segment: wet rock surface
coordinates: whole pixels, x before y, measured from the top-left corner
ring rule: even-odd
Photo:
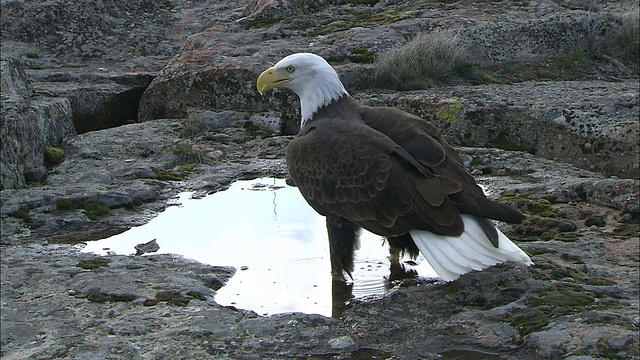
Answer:
[[[575,19],[619,15],[626,2],[602,2],[596,15],[582,2],[538,1],[497,8],[480,2],[422,3],[422,9],[402,2],[372,4],[313,1],[168,1],[114,2],[112,6],[58,0],[46,2],[3,2],[2,158],[0,355],[4,358],[154,359],[203,358],[258,359],[304,358],[313,359],[453,359],[464,358],[489,359],[637,359],[639,314],[638,79],[619,72],[577,81],[528,81],[511,84],[459,85],[410,92],[368,91],[358,80],[370,67],[355,61],[358,48],[379,54],[422,30],[438,27],[471,26],[473,45],[491,41],[492,46],[475,48],[488,61],[502,61],[533,53],[541,56],[560,51],[586,34]],[[398,106],[435,122],[460,150],[471,171],[494,198],[522,210],[528,218],[520,225],[500,227],[531,256],[536,265],[527,268],[506,264],[447,283],[421,279],[402,282],[388,296],[351,302],[333,318],[309,314],[286,314],[262,317],[248,310],[219,306],[213,296],[234,275],[235,269],[201,264],[175,255],[99,256],[80,252],[83,244],[145,223],[176,202],[177,193],[189,190],[200,196],[227,188],[234,180],[268,176],[287,177],[284,152],[297,126],[297,104],[293,95],[283,92],[261,99],[252,87],[258,72],[285,54],[301,50],[318,52],[334,61],[352,94],[365,104]],[[110,126],[98,121],[78,130],[80,114],[87,120],[114,109],[127,111],[110,118]],[[44,165],[49,146],[63,150],[62,156]],[[513,47],[503,40],[515,36],[528,46]],[[131,113],[126,98],[141,102],[136,114]],[[49,27],[40,37],[34,29],[45,19]],[[11,120],[27,128],[7,127]]]

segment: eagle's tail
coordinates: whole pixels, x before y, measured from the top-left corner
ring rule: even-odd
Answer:
[[[464,233],[459,237],[451,237],[436,235],[427,231],[411,230],[410,234],[420,251],[441,278],[446,281],[456,280],[459,276],[474,270],[482,270],[503,262],[512,261],[529,265],[533,264],[529,256],[502,233],[498,229],[499,247],[494,247],[488,238],[475,217],[468,215],[462,215],[465,227]]]

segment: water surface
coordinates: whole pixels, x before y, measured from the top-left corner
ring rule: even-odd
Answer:
[[[236,267],[238,271],[228,283],[216,293],[215,299],[217,303],[255,311],[262,315],[297,311],[331,316],[332,312],[332,290],[328,244],[324,218],[315,212],[304,200],[297,189],[286,185],[284,179],[263,178],[233,183],[229,189],[198,199],[191,198],[192,193],[182,193],[176,201],[179,206],[171,206],[148,223],[103,240],[89,242],[83,251],[101,254],[133,254],[135,245],[155,239],[160,247],[158,253],[173,253],[208,264],[219,266],[227,265]],[[361,248],[357,253],[352,292],[358,298],[389,292],[389,283],[385,278],[389,273],[388,248],[380,237],[365,231],[361,237]],[[407,265],[421,276],[436,277],[435,272],[421,256],[415,265]]]

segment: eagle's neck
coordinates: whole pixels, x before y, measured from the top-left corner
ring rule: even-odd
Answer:
[[[323,74],[326,77],[315,79],[304,85],[304,88],[297,92],[300,98],[301,108],[301,128],[322,108],[344,97],[349,97],[349,94],[335,72]]]

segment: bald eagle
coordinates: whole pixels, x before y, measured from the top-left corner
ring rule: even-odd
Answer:
[[[297,53],[284,58],[260,74],[256,84],[260,95],[276,87],[289,88],[299,96],[301,107],[301,130],[287,148],[286,160],[291,177],[310,206],[326,218],[333,278],[344,278],[344,272],[351,277],[354,267],[354,253],[359,247],[359,233],[361,228],[386,238],[390,245],[390,263],[398,265],[400,257],[404,252],[415,258],[421,252],[442,280],[451,281],[473,270],[479,271],[500,263],[511,261],[531,265],[530,257],[496,228],[491,219],[512,223],[520,223],[525,217],[516,210],[488,199],[464,165],[460,156],[445,140],[434,125],[416,116],[393,108],[363,106],[350,96],[335,71],[322,57],[308,53]]]

